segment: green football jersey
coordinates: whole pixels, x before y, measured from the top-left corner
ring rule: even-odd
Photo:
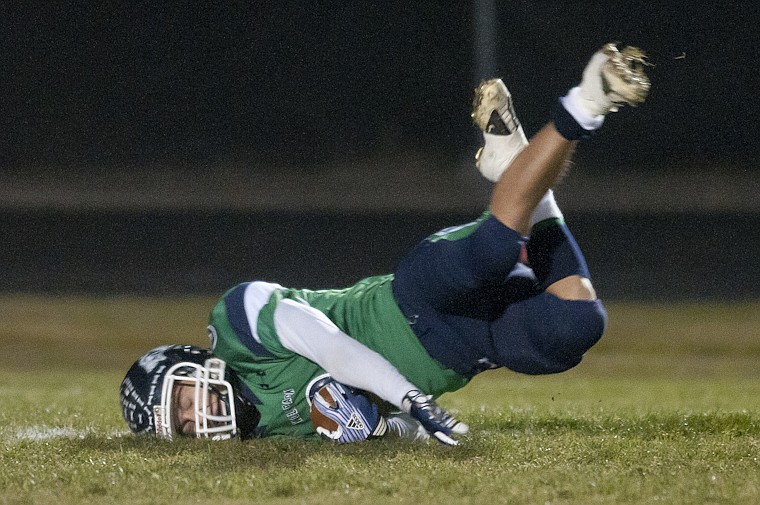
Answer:
[[[211,312],[209,329],[214,353],[235,371],[256,399],[261,418],[259,425],[261,436],[284,435],[306,437],[316,435],[309,416],[309,405],[306,397],[309,385],[327,373],[316,364],[284,347],[275,328],[274,315],[281,300],[288,299],[307,304],[323,313],[343,332],[381,355],[399,370],[402,375],[421,390],[435,396],[461,388],[468,379],[441,365],[427,354],[394,300],[391,288],[392,275],[367,278],[348,288],[337,290],[317,290],[290,289],[274,284],[259,282],[241,284],[226,293]]]

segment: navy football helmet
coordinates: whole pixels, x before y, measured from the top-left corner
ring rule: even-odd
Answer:
[[[172,403],[176,401],[175,385],[194,387],[194,432],[196,437],[220,440],[236,437],[247,438],[253,435],[260,416],[253,404],[242,396],[239,380],[235,374],[226,368],[225,362],[213,356],[209,350],[189,345],[164,345],[151,350],[134,363],[127,373],[120,387],[120,397],[123,416],[131,431],[138,434],[154,434],[159,437],[170,439],[179,434],[174,415],[177,406]]]

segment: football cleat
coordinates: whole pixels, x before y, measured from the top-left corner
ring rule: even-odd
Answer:
[[[484,135],[485,145],[479,149],[475,156],[476,166],[485,178],[496,183],[511,162],[528,143],[522,128],[514,110],[511,94],[501,79],[491,79],[481,83],[475,90],[473,109],[471,116],[475,124],[480,128]]]
[[[650,89],[651,83],[644,71],[646,66],[652,66],[647,60],[646,54],[639,48],[627,46],[620,51],[615,43],[608,43],[594,54],[584,70],[579,92],[583,107],[593,116],[603,115],[609,112],[615,112],[623,105],[635,106],[644,102]]]
[[[473,101],[473,110],[471,115],[476,125],[484,132],[500,135],[507,135],[515,132],[521,126],[514,110],[511,95],[501,79],[491,79],[483,82],[475,89],[475,95]]]

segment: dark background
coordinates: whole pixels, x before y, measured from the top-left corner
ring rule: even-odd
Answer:
[[[0,212],[0,227],[7,238],[0,252],[3,291],[25,292],[110,294],[121,293],[172,295],[187,293],[219,294],[242,280],[265,279],[290,287],[329,288],[345,286],[364,277],[391,272],[403,254],[430,233],[452,223],[465,222],[473,216],[451,213],[360,214],[354,215],[327,213],[94,213]],[[569,223],[589,262],[593,282],[601,298],[624,300],[737,300],[759,297],[760,264],[757,260],[757,234],[748,240],[747,230],[756,226],[757,215],[713,214],[623,214],[609,213],[574,213]]]
[[[3,19],[0,129],[3,139],[2,162],[8,166],[93,165],[103,170],[110,164],[279,157],[312,164],[349,154],[366,155],[388,150],[421,149],[457,154],[471,149],[472,138],[466,136],[471,87],[485,75],[476,75],[474,2],[389,2],[4,2],[0,12]],[[642,163],[681,161],[685,158],[757,157],[757,118],[760,83],[760,51],[758,47],[759,5],[755,2],[585,2],[494,2],[497,17],[495,46],[479,49],[493,52],[496,64],[491,73],[507,79],[529,135],[547,119],[551,101],[578,80],[588,57],[607,40],[618,40],[646,48],[656,67],[650,71],[654,83],[649,104],[634,114],[615,118],[612,132],[603,136],[596,150]]]
[[[653,63],[651,95],[645,106],[610,117],[603,132],[577,158],[592,174],[614,161],[642,174],[667,170],[671,177],[694,177],[713,166],[755,169],[760,151],[758,120],[760,87],[759,8],[755,2],[492,2],[497,30],[491,42],[478,46],[475,2],[380,2],[7,2],[0,5],[0,171],[49,180],[130,173],[138,177],[147,167],[168,166],[191,178],[209,177],[209,167],[230,163],[267,165],[314,175],[342,160],[373,160],[372,169],[408,153],[423,153],[441,162],[442,171],[454,173],[479,139],[468,118],[472,89],[481,78],[502,75],[511,89],[528,136],[548,118],[553,100],[577,82],[590,55],[606,41],[617,40],[646,48]],[[200,211],[187,199],[187,208],[169,212],[42,208],[0,209],[2,228],[0,291],[139,293],[217,292],[237,281],[260,277],[296,285],[342,285],[365,275],[387,271],[411,244],[438,228],[473,216],[456,211],[341,214],[315,211],[304,213]],[[754,211],[699,209],[683,216],[639,209],[635,215],[612,208],[570,214],[602,293],[615,298],[743,298],[760,296],[758,204]]]

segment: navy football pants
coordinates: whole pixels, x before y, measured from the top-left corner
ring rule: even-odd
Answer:
[[[539,277],[517,263],[525,238],[490,215],[476,226],[471,234],[450,239],[440,232],[423,241],[405,257],[396,270],[393,285],[394,296],[411,327],[431,356],[444,365],[466,376],[472,376],[485,369],[502,366],[521,373],[542,374],[561,372],[578,364],[585,352],[600,339],[606,324],[606,313],[600,301],[564,300],[542,291],[546,285],[568,275],[576,274],[588,277],[585,260],[565,224],[553,223],[543,235],[534,234],[535,245],[528,244],[530,259],[539,263],[532,266]]]

